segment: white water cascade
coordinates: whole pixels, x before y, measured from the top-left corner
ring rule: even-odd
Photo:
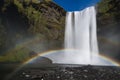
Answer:
[[[89,65],[87,64],[94,65],[113,65],[112,63],[107,60],[102,58],[99,54],[97,39],[96,16],[96,11],[94,6],[90,7],[89,7],[81,11],[69,12],[67,12],[66,17],[65,35],[65,44],[64,42],[65,49],[63,50],[58,50],[50,52],[48,53],[50,54],[43,55],[46,57],[52,60],[54,62],[52,63],[69,64],[80,64]]]
[[[96,14],[95,7],[93,6],[91,7],[89,7],[81,11],[69,12],[68,11],[66,17],[66,21],[65,38],[65,49],[73,49],[76,51],[69,52],[71,53],[65,52],[65,56],[68,61],[66,62],[72,62],[78,64],[78,63],[81,64],[92,64],[92,60],[95,55],[97,56],[99,52],[98,51],[97,37],[96,28]],[[74,59],[72,58],[75,57]],[[69,60],[68,58],[69,56]]]

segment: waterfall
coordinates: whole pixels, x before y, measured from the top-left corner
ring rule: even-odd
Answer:
[[[96,26],[96,14],[95,7],[93,6],[91,7],[89,7],[81,11],[67,12],[66,16],[66,20],[65,35],[65,44],[64,42],[65,49],[72,49],[76,50],[69,53],[67,52],[66,51],[64,57],[65,55],[66,59],[69,57],[68,62],[70,61],[71,62],[73,61],[74,62],[82,64],[84,63],[85,64],[92,64],[95,54],[97,56],[99,52],[98,51],[97,37]],[[72,57],[76,57],[74,59],[74,61]]]
[[[67,12],[66,17],[65,35],[65,39],[64,44],[65,49],[61,50],[57,50],[52,52],[48,52],[50,53],[44,56],[52,60],[54,62],[52,63],[69,64],[78,64],[89,65],[87,64],[94,65],[112,65],[113,67],[113,63],[109,62],[109,60],[104,58],[99,55],[98,45],[97,40],[97,34],[96,17],[96,11],[94,6],[90,6],[92,7],[89,7],[81,11]]]

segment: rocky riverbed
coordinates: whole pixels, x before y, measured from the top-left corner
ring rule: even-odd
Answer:
[[[47,66],[35,65],[33,66],[29,65],[29,66],[26,67],[26,66],[22,68],[12,75],[12,77],[8,80],[118,80],[120,77],[120,69],[119,67],[111,66],[99,66],[83,65],[51,65]]]

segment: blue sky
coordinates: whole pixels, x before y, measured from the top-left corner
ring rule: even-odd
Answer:
[[[87,7],[92,6],[99,2],[101,0],[53,0],[53,2],[54,2],[63,8],[67,11],[78,11],[82,10]]]

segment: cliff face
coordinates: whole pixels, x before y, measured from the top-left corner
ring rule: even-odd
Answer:
[[[63,40],[64,33],[65,11],[61,8],[59,7],[55,4],[49,1],[48,0],[44,1],[37,2],[37,0],[1,0],[0,3],[1,3],[0,8],[0,16],[1,22],[5,29],[4,31],[8,34],[6,36],[7,40],[6,42],[10,41],[10,43],[6,43],[6,46],[4,47],[11,45],[15,45],[17,41],[18,43],[19,41],[17,40],[23,39],[29,37],[33,37],[37,35],[39,35],[39,38],[42,40]],[[1,43],[3,43],[2,40]],[[3,34],[2,32],[1,34]]]
[[[4,3],[4,5],[2,9],[3,13],[4,11],[3,15],[5,16],[9,15],[7,16],[13,16],[9,18],[11,18],[15,16],[16,18],[21,17],[23,17],[23,19],[20,19],[22,20],[18,22],[26,22],[22,24],[25,24],[26,23],[25,27],[27,27],[27,32],[31,34],[41,34],[46,36],[46,38],[51,39],[61,39],[59,38],[63,36],[64,35],[60,33],[63,32],[65,18],[65,14],[64,10],[63,10],[53,3],[51,2],[45,1],[37,3],[38,2],[34,2],[31,0],[21,0],[23,1],[19,0],[11,0],[10,2],[6,0]],[[12,9],[11,11],[11,7],[12,5]],[[54,34],[55,32],[56,34],[56,35]],[[16,23],[15,21],[14,23]],[[13,10],[15,11],[12,11]],[[22,28],[22,25],[21,26]]]
[[[106,25],[112,23],[119,23],[120,21],[120,9],[119,11],[120,7],[120,1],[118,0],[102,0],[100,4],[99,2],[98,9],[98,19],[97,17],[98,21],[98,23],[99,21],[101,25]],[[103,20],[104,20],[104,21],[103,22]]]
[[[65,17],[65,13],[66,13],[63,9],[59,7],[55,4],[46,0],[42,2],[37,2],[37,0],[0,0],[0,55],[0,62],[22,62],[27,59],[31,58],[30,53],[34,51],[36,52],[40,52],[45,51],[49,49],[61,48],[62,45],[64,40],[63,39],[64,33]],[[19,57],[16,57],[17,56]]]

